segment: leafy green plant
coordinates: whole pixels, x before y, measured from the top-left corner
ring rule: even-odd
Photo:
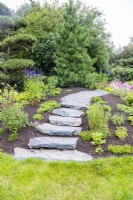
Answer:
[[[108,111],[110,113],[112,109],[111,108],[111,107],[107,105],[103,105],[103,107],[104,111]]]
[[[115,66],[117,67],[113,67],[110,72],[110,75],[109,76],[110,80],[120,80],[124,82],[127,81],[132,81],[133,77],[133,68],[131,67],[132,68],[128,67],[127,67]]]
[[[133,127],[133,116],[129,116],[131,117],[128,117],[128,119]]]
[[[119,138],[122,140],[124,140],[124,138],[128,136],[127,131],[128,130],[124,127],[117,127],[117,129],[114,134]]]
[[[133,106],[131,107],[127,106],[123,104],[116,104],[117,109],[124,112],[128,113],[129,115],[133,115]]]
[[[105,135],[101,132],[92,132],[92,140],[91,144],[96,145],[100,145],[105,143],[107,141],[103,138],[105,138]]]
[[[124,122],[125,118],[123,114],[115,113],[111,118],[111,122],[112,120],[113,124],[117,125],[121,125],[125,123]]]
[[[101,132],[103,133],[106,138],[109,132],[108,123],[110,115],[110,112],[109,111],[105,111],[103,107],[101,105],[97,104],[92,104],[94,105],[91,105],[87,111],[88,123],[89,121],[90,128],[92,132]]]
[[[128,94],[124,97],[124,101],[127,106],[133,106],[133,92],[132,92]]]
[[[96,148],[95,151],[96,153],[101,154],[102,154],[103,151],[102,146],[101,148],[100,146]]]
[[[2,136],[4,132],[3,128],[0,128],[0,136]]]
[[[86,131],[82,131],[80,134],[80,135],[84,142],[85,141],[86,142],[91,140],[92,139],[92,135],[91,131],[87,130]]]
[[[52,110],[55,108],[61,107],[59,106],[61,105],[57,102],[53,100],[50,100],[45,102],[41,104],[40,103],[39,109],[38,107],[37,112],[38,114],[51,111]]]
[[[92,104],[93,103],[105,104],[105,102],[100,98],[102,97],[97,96],[95,98],[94,96],[91,100]]]
[[[43,118],[44,117],[40,114],[36,114],[33,116],[33,120],[42,120]]]
[[[19,104],[13,104],[13,105],[7,108],[2,110],[1,115],[1,119],[6,128],[8,128],[12,135],[13,134],[17,134],[20,129],[26,126],[27,123],[28,125],[28,115],[21,110],[23,109],[21,109]]]
[[[108,151],[115,154],[129,154],[133,153],[133,147],[132,146],[127,144],[122,146],[123,145],[112,145],[112,144],[108,146]]]
[[[41,77],[37,79],[36,77],[33,77],[29,79],[25,79],[24,85],[25,95],[25,99],[28,100],[32,101],[41,99],[45,99],[46,98],[46,94],[48,90],[47,86],[46,85],[45,86]]]
[[[48,91],[48,95],[51,96],[59,95],[61,93],[62,89],[61,88],[57,88],[58,80],[59,79],[55,76],[50,76],[52,77],[47,78]]]
[[[8,141],[12,142],[10,141],[14,141],[18,139],[18,134],[17,133],[13,133],[9,135],[8,140]]]

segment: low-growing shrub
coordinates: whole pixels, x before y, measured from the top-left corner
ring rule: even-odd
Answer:
[[[42,120],[43,118],[44,117],[40,114],[36,114],[33,116],[33,120]]]
[[[48,112],[54,109],[55,108],[61,107],[59,106],[61,105],[57,102],[53,100],[50,100],[45,102],[41,104],[40,105],[38,109],[37,108],[37,113],[40,114],[46,112]]]
[[[125,67],[118,66],[116,67],[111,69],[109,79],[112,80],[120,80],[124,82],[127,81],[132,81],[133,77],[133,68]]]
[[[130,122],[131,126],[133,126],[133,116],[129,116],[131,117],[128,117],[128,119]]]
[[[111,122],[112,120],[113,124],[118,125],[120,126],[120,125],[124,124],[124,122],[125,118],[123,114],[116,113],[111,117]]]
[[[102,89],[106,91],[108,92],[111,93],[113,92],[113,89],[109,87],[105,87],[105,88]]]
[[[17,134],[20,129],[26,126],[27,123],[28,125],[28,115],[21,110],[23,109],[21,109],[19,104],[13,104],[13,105],[7,108],[2,110],[1,115],[1,119],[6,128],[8,128],[12,135],[13,134]]]
[[[110,115],[110,112],[109,111],[105,111],[103,107],[104,106],[102,106],[98,104],[95,104],[91,105],[87,111],[88,123],[89,121],[90,128],[92,132],[101,132],[103,133],[106,138],[109,132],[108,123]]]
[[[122,140],[126,139],[124,138],[128,136],[127,131],[128,130],[124,127],[117,127],[117,129],[114,133],[116,136]]]
[[[96,145],[100,145],[105,143],[107,141],[103,138],[105,138],[105,135],[101,132],[92,132],[92,140],[91,144]]]
[[[105,104],[105,102],[100,98],[102,97],[97,96],[95,98],[94,96],[91,100],[92,104],[93,103]]]
[[[108,146],[108,151],[115,154],[129,154],[133,153],[133,147],[132,146],[127,144],[122,146],[123,145],[112,145],[112,144]]]
[[[92,135],[91,131],[85,130],[87,131],[82,131],[80,134],[80,135],[83,140],[83,141],[87,142],[85,141],[90,141],[92,139]]]

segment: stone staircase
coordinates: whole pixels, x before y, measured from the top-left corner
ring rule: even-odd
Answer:
[[[64,97],[61,99],[61,103],[62,107],[57,109],[53,110],[51,115],[49,118],[49,123],[40,124],[36,126],[36,130],[42,133],[42,135],[45,134],[44,136],[40,137],[31,138],[29,141],[28,145],[29,149],[15,148],[14,150],[16,159],[37,158],[42,159],[48,161],[55,161],[53,160],[60,161],[77,161],[81,162],[88,161],[92,160],[92,156],[76,150],[76,147],[79,135],[82,130],[82,118],[81,118],[84,113],[81,109],[83,108],[87,108],[90,103],[92,97],[95,96],[99,96],[107,94],[107,92],[99,90],[95,90],[97,91],[85,91],[68,95]]]

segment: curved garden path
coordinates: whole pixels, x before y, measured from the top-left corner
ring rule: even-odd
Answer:
[[[80,92],[67,95],[60,99],[61,107],[62,108],[55,109],[53,110],[51,115],[49,118],[49,123],[40,124],[36,126],[36,130],[42,133],[42,138],[40,137],[30,138],[28,145],[29,149],[18,148],[18,147],[14,149],[16,159],[37,158],[39,158],[48,161],[60,160],[61,161],[72,161],[72,160],[81,162],[88,161],[92,160],[94,158],[92,156],[79,151],[75,149],[77,144],[78,138],[79,135],[82,130],[82,115],[84,115],[84,111],[82,111],[88,107],[89,107],[91,100],[92,97],[105,95],[109,93],[101,90],[96,90],[94,91],[82,91]]]

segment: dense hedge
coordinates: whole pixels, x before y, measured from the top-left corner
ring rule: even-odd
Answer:
[[[118,66],[116,67],[112,69],[111,69],[109,77],[110,80],[120,80],[124,82],[125,81],[129,81],[133,80],[133,68],[126,67],[126,68]]]

